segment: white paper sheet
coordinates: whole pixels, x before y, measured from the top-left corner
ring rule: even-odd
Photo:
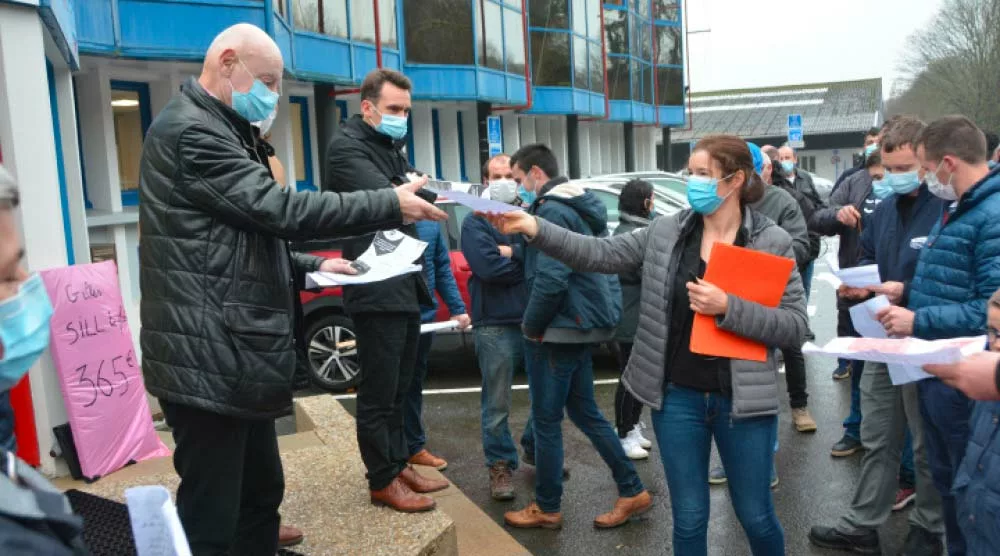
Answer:
[[[929,364],[948,364],[957,362],[963,357],[984,350],[986,336],[980,336],[930,341],[913,338],[857,338],[845,337],[835,338],[822,347],[807,342],[803,347],[803,353],[824,355],[841,358],[885,363],[889,365],[890,376],[895,386],[930,377],[920,367]]]
[[[448,321],[422,324],[420,328],[420,333],[423,334],[445,330],[454,329],[459,326],[458,320],[450,320]]]
[[[125,493],[132,529],[138,556],[190,556],[191,552],[175,507],[168,491],[162,485],[134,487],[127,489]]]
[[[835,274],[842,282],[845,286],[856,288],[863,288],[880,286],[882,284],[877,265],[868,265],[838,270]]]
[[[850,308],[850,316],[855,329],[862,337],[873,338],[886,338],[888,337],[882,324],[877,320],[875,316],[879,310],[890,305],[888,298],[884,295],[880,295],[865,302],[854,306]]]
[[[375,283],[399,276],[422,271],[422,266],[413,262],[420,259],[428,243],[412,238],[398,230],[377,231],[370,247],[355,261],[367,265],[368,269],[362,273],[352,275],[346,274],[323,272],[309,273],[306,278],[306,287],[310,288]]]

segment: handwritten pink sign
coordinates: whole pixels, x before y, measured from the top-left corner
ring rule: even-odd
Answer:
[[[170,451],[156,435],[138,361],[123,304],[115,265],[111,260],[102,263],[73,266],[45,271],[41,274],[54,309],[51,325],[51,353],[56,366],[73,436],[83,475],[91,479],[107,475],[134,461],[169,455]]]

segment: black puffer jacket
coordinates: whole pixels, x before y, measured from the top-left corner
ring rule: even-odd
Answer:
[[[357,114],[343,124],[328,144],[326,156],[326,167],[323,189],[341,192],[372,190],[391,191],[395,184],[403,183],[407,172],[416,172],[400,149],[403,142],[395,142],[389,137],[376,131]],[[422,273],[415,273],[368,285],[343,287],[345,308],[349,314],[376,312],[406,313],[419,314],[421,305],[434,305]],[[374,238],[368,235],[345,242],[343,252],[345,258],[352,260],[362,255]],[[414,238],[418,239],[415,225],[406,225],[398,229]],[[423,256],[413,262],[423,264]]]
[[[147,391],[160,398],[237,418],[271,418],[291,410],[291,382],[295,366],[293,327],[294,275],[317,268],[319,258],[289,254],[285,240],[338,237],[398,226],[402,218],[394,191],[349,194],[296,192],[278,187],[257,149],[250,124],[191,79],[154,120],[146,137],[140,166],[141,304],[143,370]]]

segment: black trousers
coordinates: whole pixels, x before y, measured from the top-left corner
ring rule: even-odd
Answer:
[[[781,350],[784,358],[786,383],[790,401],[791,408],[796,409],[806,407],[808,398],[807,389],[807,378],[805,360],[800,346],[796,348],[786,349]]]
[[[616,429],[620,438],[625,438],[632,429],[639,423],[642,407],[642,403],[635,399],[633,395],[619,382],[615,394],[615,421]],[[633,342],[618,342],[616,351],[621,373],[624,373],[633,348]]]
[[[280,517],[278,511],[284,493],[284,479],[273,419],[253,420],[235,418],[160,400],[168,425],[172,427],[175,442],[174,467],[181,479],[177,494],[178,513],[194,556],[241,555],[273,556],[277,550]]]
[[[405,468],[410,455],[404,432],[404,405],[414,374],[417,347],[420,335],[420,320],[418,314],[392,313],[361,313],[352,315],[358,345],[361,373],[358,389],[356,414],[357,436],[362,459],[367,469],[370,490],[382,490]]]

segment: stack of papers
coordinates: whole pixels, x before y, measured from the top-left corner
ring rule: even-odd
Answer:
[[[834,288],[838,288],[842,285],[854,288],[863,288],[876,287],[882,285],[882,281],[876,264],[841,269],[835,254],[831,253],[826,259],[827,263],[833,273],[834,279],[830,281]]]
[[[887,338],[888,336],[883,325],[876,318],[877,313],[884,308],[891,306],[888,298],[884,295],[880,295],[865,302],[854,306],[850,308],[850,314],[853,326],[860,335],[867,338]]]
[[[913,338],[865,338],[843,337],[835,338],[822,347],[807,342],[803,347],[803,354],[825,355],[840,358],[884,363],[888,365],[890,376],[894,385],[900,385],[931,377],[920,368],[929,364],[949,364],[958,362],[965,356],[984,350],[986,343],[986,336],[980,336],[930,341]]]
[[[422,266],[413,262],[422,256],[428,244],[413,238],[398,230],[378,231],[370,246],[353,264],[358,272],[357,274],[347,274],[324,272],[309,273],[306,278],[306,288],[329,287],[374,283],[423,270]]]

